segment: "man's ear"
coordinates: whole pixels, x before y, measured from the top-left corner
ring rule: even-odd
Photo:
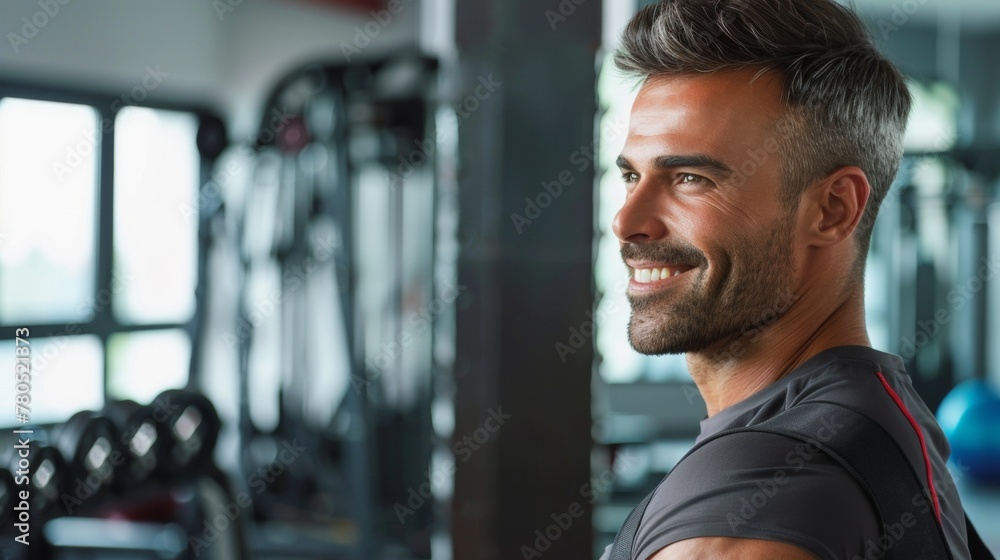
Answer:
[[[805,231],[803,232],[811,245],[820,246],[829,246],[848,238],[856,228],[863,214],[870,195],[870,185],[864,172],[859,167],[843,167],[810,185],[803,194],[799,207]]]

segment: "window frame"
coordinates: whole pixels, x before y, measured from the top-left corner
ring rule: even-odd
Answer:
[[[187,388],[198,383],[198,351],[197,338],[203,318],[205,298],[204,281],[206,250],[204,238],[206,225],[202,215],[202,192],[211,174],[213,161],[199,149],[197,196],[198,215],[195,227],[198,241],[196,256],[195,307],[191,317],[182,322],[132,323],[119,321],[115,314],[114,298],[109,296],[106,305],[101,298],[102,294],[112,294],[113,281],[115,179],[114,175],[115,153],[115,130],[119,111],[128,107],[184,112],[193,115],[201,125],[207,119],[220,119],[217,112],[203,104],[150,100],[136,102],[127,96],[106,91],[94,91],[7,80],[0,80],[0,99],[14,98],[85,105],[95,110],[98,121],[96,159],[95,242],[95,261],[92,301],[99,301],[90,320],[73,323],[9,323],[0,315],[0,341],[15,341],[15,329],[28,328],[32,338],[91,335],[98,337],[102,350],[102,391],[106,403],[109,399],[108,386],[110,369],[108,357],[109,343],[113,335],[165,330],[180,330],[186,334],[191,345]]]

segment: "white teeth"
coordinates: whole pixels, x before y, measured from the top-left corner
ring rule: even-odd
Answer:
[[[678,269],[673,269],[666,267],[662,268],[646,269],[634,269],[633,277],[636,282],[643,283],[653,282],[675,276],[682,272]]]

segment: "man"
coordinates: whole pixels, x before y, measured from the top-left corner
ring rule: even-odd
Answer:
[[[668,0],[641,10],[628,25],[615,61],[618,68],[641,80],[619,164],[628,196],[613,223],[630,276],[630,343],[644,354],[686,353],[689,370],[708,407],[699,441],[728,428],[756,425],[804,402],[824,400],[850,405],[880,423],[900,446],[919,477],[954,558],[968,559],[964,514],[946,464],[949,447],[931,413],[912,388],[900,358],[871,349],[866,331],[863,296],[864,265],[875,216],[896,172],[902,153],[901,141],[911,100],[900,73],[876,51],[858,17],[832,0]],[[773,560],[874,558],[885,550],[878,513],[857,481],[839,464],[823,453],[790,454],[796,442],[777,434],[746,432],[712,441],[684,460],[657,488],[640,521],[632,554],[633,560],[750,559]]]

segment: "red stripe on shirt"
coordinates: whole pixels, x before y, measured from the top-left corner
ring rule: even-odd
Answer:
[[[920,425],[912,415],[902,400],[887,381],[880,370],[875,372],[883,386],[911,425],[915,432],[919,441],[925,465],[929,490],[937,520],[940,525],[941,521],[940,507],[934,484],[932,464],[928,454],[925,440]]]

